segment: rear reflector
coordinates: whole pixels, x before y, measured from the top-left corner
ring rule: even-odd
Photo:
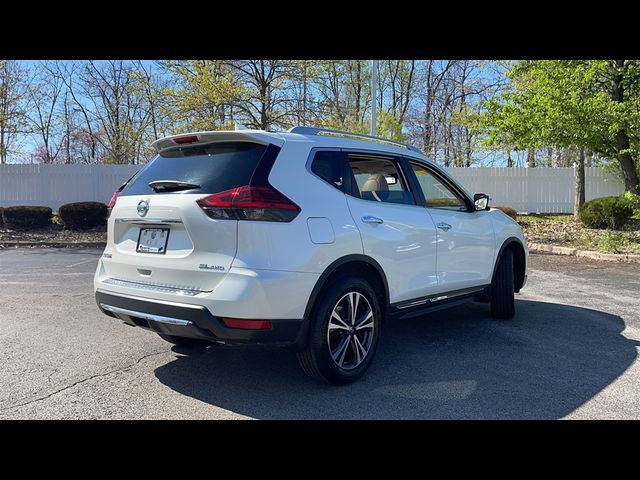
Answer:
[[[270,185],[261,186],[241,186],[205,197],[195,201],[211,218],[220,219],[226,219],[289,222],[300,213],[300,207],[294,203]]]
[[[264,330],[271,329],[271,322],[268,320],[250,320],[242,319],[226,318],[222,318],[223,322],[227,327],[241,329],[260,330]]]
[[[190,136],[188,136],[178,137],[173,139],[175,143],[180,144],[184,144],[197,142],[198,141],[198,137],[194,135]]]

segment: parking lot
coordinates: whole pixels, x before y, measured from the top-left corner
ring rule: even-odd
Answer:
[[[376,360],[366,376],[355,384],[343,387],[321,386],[303,376],[291,351],[212,347],[188,350],[173,348],[154,334],[127,326],[98,312],[93,298],[92,279],[100,250],[14,249],[0,251],[0,418],[206,418],[215,419],[238,418],[277,419],[285,418],[474,419],[640,418],[640,265],[588,261],[572,257],[532,255],[527,287],[518,296],[514,321],[497,321],[490,318],[487,305],[474,303],[415,319],[387,324]]]

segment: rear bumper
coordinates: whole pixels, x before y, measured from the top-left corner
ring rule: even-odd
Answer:
[[[95,294],[96,301],[100,309],[104,314],[121,320],[129,325],[139,327],[159,333],[181,337],[194,338],[229,344],[248,344],[278,346],[299,346],[303,343],[305,322],[301,319],[271,319],[271,330],[250,330],[227,327],[220,317],[214,316],[205,306],[160,300],[153,300],[122,294],[114,294],[98,289]]]

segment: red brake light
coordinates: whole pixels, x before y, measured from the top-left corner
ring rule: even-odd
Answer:
[[[193,143],[198,141],[198,137],[195,135],[190,135],[192,136],[188,136],[178,137],[173,139],[175,143],[180,144]]]
[[[198,205],[212,218],[221,219],[272,221],[288,222],[294,219],[301,210],[298,206],[270,185],[264,186],[246,186],[238,187],[208,196],[197,200]]]
[[[116,190],[113,194],[109,202],[108,207],[110,209],[114,208],[115,204],[116,204],[117,200],[121,194],[121,190]]]
[[[240,329],[261,330],[271,329],[272,326],[270,320],[250,320],[242,319],[226,318],[222,318],[223,322],[227,327]]]

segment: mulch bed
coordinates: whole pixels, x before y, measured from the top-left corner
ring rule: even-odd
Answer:
[[[568,216],[551,216],[531,218],[525,215],[519,215],[518,220],[528,241],[532,242],[559,246],[579,248],[584,250],[607,251],[599,248],[604,237],[611,234],[618,235],[625,238],[628,243],[619,245],[610,253],[622,253],[631,254],[640,253],[640,220],[633,219],[628,222],[623,231],[612,231],[586,228],[579,222]]]
[[[54,224],[49,227],[27,231],[22,231],[10,230],[3,226],[0,226],[0,245],[9,243],[10,244],[17,242],[34,243],[32,244],[43,243],[77,244],[90,243],[102,243],[106,242],[106,225],[86,230],[78,231],[65,229],[63,226]]]

